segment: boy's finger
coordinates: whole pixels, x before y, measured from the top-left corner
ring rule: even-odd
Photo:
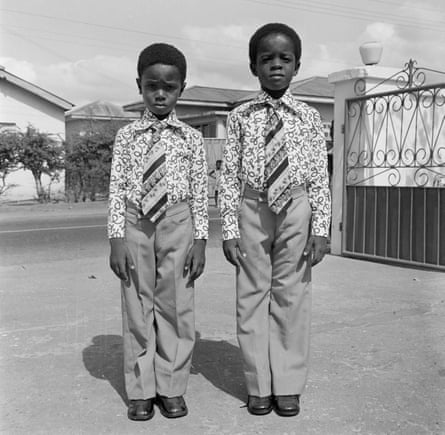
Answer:
[[[127,276],[127,272],[126,274],[125,268],[119,269],[119,273],[118,277],[119,276],[121,280],[126,281],[127,281],[128,277]]]
[[[126,258],[123,259],[123,260],[118,263],[119,270],[121,279],[125,281],[127,281],[128,277],[127,270],[128,264]]]
[[[130,270],[134,270],[135,268],[134,263],[128,251],[127,250],[126,256],[126,260],[125,258],[128,267]]]
[[[304,256],[308,256],[312,251],[312,238],[309,238],[309,239],[305,246],[303,253]]]
[[[238,241],[238,245],[237,247],[239,252],[241,256],[241,257],[246,258],[247,256],[247,255],[242,242],[241,240]]]
[[[187,274],[189,271],[192,265],[191,262],[192,262],[190,253],[189,255],[188,253],[186,260],[184,266],[184,274]]]
[[[237,248],[235,247],[229,251],[230,259],[229,261],[235,266],[237,267],[241,267],[240,266],[237,253]]]
[[[194,261],[191,265],[190,272],[190,280],[193,281],[197,278],[197,274],[198,266],[197,266]]]
[[[201,275],[203,271],[203,267],[202,266],[198,266],[195,268],[193,268],[193,271],[191,273],[190,279],[194,281],[195,280]]]

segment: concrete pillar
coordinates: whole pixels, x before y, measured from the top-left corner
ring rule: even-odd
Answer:
[[[342,251],[343,204],[345,190],[344,181],[344,177],[345,169],[344,165],[345,143],[345,135],[346,99],[356,97],[368,92],[371,93],[383,92],[396,89],[396,81],[388,79],[397,75],[398,69],[386,68],[375,66],[363,66],[332,73],[328,77],[328,81],[335,85],[334,94],[334,136],[332,192],[332,215],[331,238],[331,253],[337,255],[341,255]]]
[[[218,117],[216,119],[216,138],[226,138],[226,118]]]

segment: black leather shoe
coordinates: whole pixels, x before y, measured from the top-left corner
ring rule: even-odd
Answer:
[[[153,417],[154,413],[153,399],[147,399],[145,400],[130,400],[128,408],[128,417],[130,420],[141,421],[145,421],[150,419]]]
[[[264,415],[268,414],[272,411],[273,407],[272,396],[261,397],[257,396],[249,395],[248,398],[247,408],[249,412],[254,415]]]
[[[174,418],[181,417],[187,415],[188,411],[184,398],[180,396],[169,398],[165,396],[157,395],[156,401],[161,413],[165,417],[170,418]]]
[[[283,416],[295,416],[299,414],[300,410],[300,395],[276,395],[275,398],[275,410],[278,415]]]

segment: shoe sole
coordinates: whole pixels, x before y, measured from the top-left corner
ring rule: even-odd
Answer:
[[[269,408],[262,410],[254,410],[247,408],[249,413],[253,415],[266,415],[270,413],[271,413],[273,408],[271,406],[270,410]]]
[[[188,413],[188,411],[181,412],[175,413],[170,413],[160,406],[159,405],[159,409],[162,415],[167,418],[177,418],[186,416]]]
[[[296,411],[284,411],[277,409],[275,409],[275,412],[280,416],[286,417],[290,417],[297,416],[300,412],[300,410]]]
[[[153,418],[155,411],[154,413],[154,408],[151,413],[146,416],[142,416],[138,417],[139,416],[133,416],[127,415],[128,419],[132,420],[133,421],[146,421],[151,419],[152,418]]]
[[[160,399],[159,399],[154,403],[158,406],[159,410],[164,417],[169,418],[177,418],[186,416],[188,413],[188,409],[186,409],[183,411],[172,413],[168,412],[164,407]]]

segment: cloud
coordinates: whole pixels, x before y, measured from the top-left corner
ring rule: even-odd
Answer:
[[[135,82],[136,75],[134,62],[124,57],[98,55],[90,59],[85,59],[74,62],[65,62],[39,67],[37,71],[39,79],[46,89],[51,89],[55,93],[77,104],[81,104],[97,100],[101,100],[119,103],[128,103],[137,98],[137,88]]]
[[[393,24],[386,23],[380,22],[375,22],[367,26],[363,35],[363,42],[371,40],[377,40],[383,42],[390,40],[396,36],[396,32]]]
[[[120,57],[99,55],[92,58],[71,62],[65,62],[43,65],[34,65],[27,61],[10,58],[0,58],[0,62],[9,72],[77,105],[99,100],[103,100],[120,104],[124,104],[135,101],[139,98],[135,80],[136,76],[135,62],[125,57]]]
[[[247,42],[250,36],[250,30],[243,26],[235,25],[225,26],[221,25],[212,27],[187,26],[183,27],[183,34],[189,41],[184,49],[189,66],[188,81],[190,85],[196,84],[208,86],[247,89],[256,89],[256,81],[249,71]]]
[[[30,62],[23,60],[18,60],[13,58],[7,57],[0,57],[0,64],[5,67],[7,71],[27,81],[31,82],[35,82],[37,75],[34,66]]]
[[[428,29],[403,25],[395,25],[387,23],[375,22],[367,26],[363,33],[359,36],[358,40],[360,44],[368,40],[380,40],[383,44],[383,51],[381,65],[402,69],[409,60],[413,58],[417,61],[419,66],[443,70],[443,59],[445,56],[445,44],[441,43],[437,38],[431,38],[435,35]],[[431,14],[431,11],[422,13],[418,7],[417,12],[423,16]],[[406,17],[406,13],[402,16]]]

